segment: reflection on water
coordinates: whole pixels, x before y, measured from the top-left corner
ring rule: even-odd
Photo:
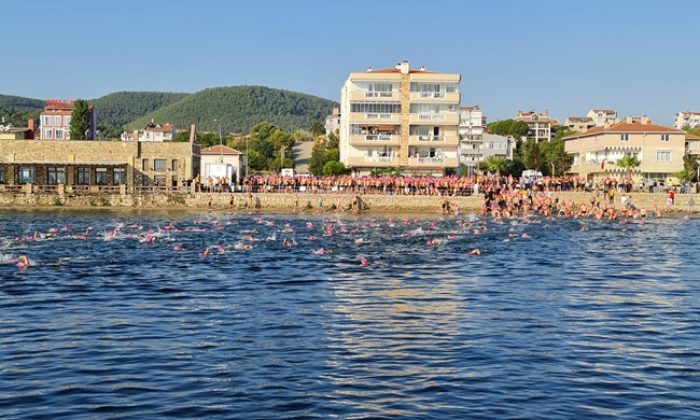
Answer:
[[[700,303],[696,273],[698,220],[651,220],[626,224],[587,221],[589,232],[580,232],[581,220],[496,220],[475,218],[409,219],[307,216],[303,217],[212,214],[180,217],[139,215],[60,213],[33,214],[0,212],[0,417],[164,416],[270,418],[285,417],[413,417],[422,418],[587,417],[598,416],[690,418],[698,413]],[[21,255],[28,255],[34,266],[22,271],[13,263]],[[480,257],[467,254],[474,247],[482,250]]]

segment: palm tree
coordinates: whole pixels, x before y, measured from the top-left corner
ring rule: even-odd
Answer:
[[[640,166],[641,164],[640,160],[635,156],[626,156],[616,162],[618,166],[626,170],[628,178],[630,177],[631,171],[635,168]]]
[[[495,173],[499,176],[506,170],[508,166],[508,162],[506,158],[498,156],[491,156],[484,162],[487,169],[490,173]]]

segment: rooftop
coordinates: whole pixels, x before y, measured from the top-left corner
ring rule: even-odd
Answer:
[[[231,148],[224,145],[215,145],[208,147],[201,150],[200,153],[202,155],[242,155],[243,153],[237,150]]]
[[[673,128],[654,124],[650,122],[646,123],[640,122],[620,122],[607,127],[594,127],[582,133],[578,133],[564,138],[566,140],[587,137],[612,133],[685,133],[683,131]]]

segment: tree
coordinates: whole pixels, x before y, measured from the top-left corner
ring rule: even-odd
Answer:
[[[86,132],[89,128],[90,124],[89,117],[89,107],[87,101],[81,99],[77,99],[74,104],[75,107],[71,115],[70,130],[70,138],[73,140],[86,140]]]
[[[335,133],[331,133],[326,140],[318,143],[312,148],[312,155],[309,164],[309,170],[313,175],[318,176],[323,175],[325,166],[327,162],[336,161],[340,161],[339,152],[339,142],[338,137]]]
[[[484,161],[484,166],[489,173],[495,173],[499,176],[507,169],[508,163],[507,159],[501,156],[491,156]]]
[[[311,125],[310,129],[311,133],[315,136],[319,136],[320,135],[325,134],[325,129],[324,124],[319,121],[314,121]]]
[[[568,172],[573,162],[573,156],[565,152],[565,142],[563,139],[567,134],[567,128],[558,133],[554,140],[540,145],[546,163],[545,164],[548,170],[551,170],[550,174],[554,176],[561,176]]]
[[[687,154],[683,156],[684,171],[691,175],[691,179],[697,179],[698,165],[699,165],[698,160],[698,156],[694,155]]]
[[[487,125],[488,132],[493,134],[512,137],[518,140],[527,135],[529,128],[527,124],[521,121],[518,121],[511,119],[501,120],[492,122]]]
[[[329,176],[332,175],[341,175],[347,173],[347,169],[343,163],[338,161],[329,161],[324,164],[323,170],[323,175]]]
[[[626,170],[628,178],[630,175],[633,168],[639,167],[641,163],[639,159],[635,156],[626,156],[616,162],[618,166]]]
[[[543,153],[542,148],[539,144],[533,141],[524,141],[522,147],[522,159],[527,169],[535,170],[544,172],[548,172],[548,169],[545,164],[545,158]]]

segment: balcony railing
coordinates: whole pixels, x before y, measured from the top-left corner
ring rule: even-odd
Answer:
[[[444,156],[422,157],[418,156],[420,157],[413,157],[410,159],[411,163],[418,163],[422,164],[429,163],[443,163],[445,162],[445,158]]]
[[[421,120],[428,121],[432,121],[445,120],[446,118],[446,114],[442,113],[422,113],[418,114],[418,119]]]
[[[445,140],[445,136],[441,135],[417,135],[418,140],[421,141],[443,141]]]
[[[392,156],[366,156],[365,158],[365,162],[372,163],[390,163],[394,162],[396,158]]]
[[[391,97],[393,96],[393,92],[377,92],[365,91],[365,97],[371,98],[374,97]]]
[[[420,92],[420,97],[423,98],[444,98],[445,96],[445,92]]]
[[[391,119],[394,115],[390,113],[368,113],[366,116],[367,119]]]
[[[365,135],[365,140],[370,141],[389,141],[393,140],[394,136],[390,134],[377,134],[373,135]]]

